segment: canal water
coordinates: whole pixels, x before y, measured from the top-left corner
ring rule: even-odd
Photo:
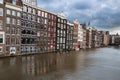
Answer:
[[[19,57],[6,58],[0,59],[0,80],[120,80],[120,48],[118,47],[109,47],[105,48],[101,48],[85,50],[82,50],[78,52],[73,52],[75,51],[64,53],[57,53],[42,54],[34,55]]]

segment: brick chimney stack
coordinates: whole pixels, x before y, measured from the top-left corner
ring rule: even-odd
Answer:
[[[12,0],[5,0],[5,2],[12,3]]]
[[[20,0],[16,0],[16,5],[21,6],[22,6],[22,1]]]

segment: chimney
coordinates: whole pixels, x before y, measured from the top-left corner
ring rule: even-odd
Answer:
[[[23,5],[21,0],[16,0],[16,5],[21,6]]]
[[[12,3],[12,0],[5,0],[5,2]]]

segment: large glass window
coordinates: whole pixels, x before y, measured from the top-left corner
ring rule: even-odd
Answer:
[[[3,43],[3,34],[0,34],[0,43]]]
[[[3,8],[0,8],[0,16],[3,16]]]

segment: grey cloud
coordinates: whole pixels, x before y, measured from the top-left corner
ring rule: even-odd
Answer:
[[[63,12],[67,13],[67,16],[70,21],[74,21],[72,20],[77,19],[81,22],[79,23],[86,23],[90,20],[93,25],[99,28],[108,29],[106,28],[111,29],[109,28],[120,26],[120,9],[119,11],[120,6],[119,3],[120,5],[120,0],[89,0],[91,1],[85,0],[64,0],[66,1],[62,0],[41,0],[40,2],[39,0],[39,5],[44,8],[51,11],[56,12],[65,11]]]
[[[90,3],[86,2],[78,2],[74,3],[71,7],[72,7],[76,9],[82,10],[86,9],[90,9],[92,6]]]

